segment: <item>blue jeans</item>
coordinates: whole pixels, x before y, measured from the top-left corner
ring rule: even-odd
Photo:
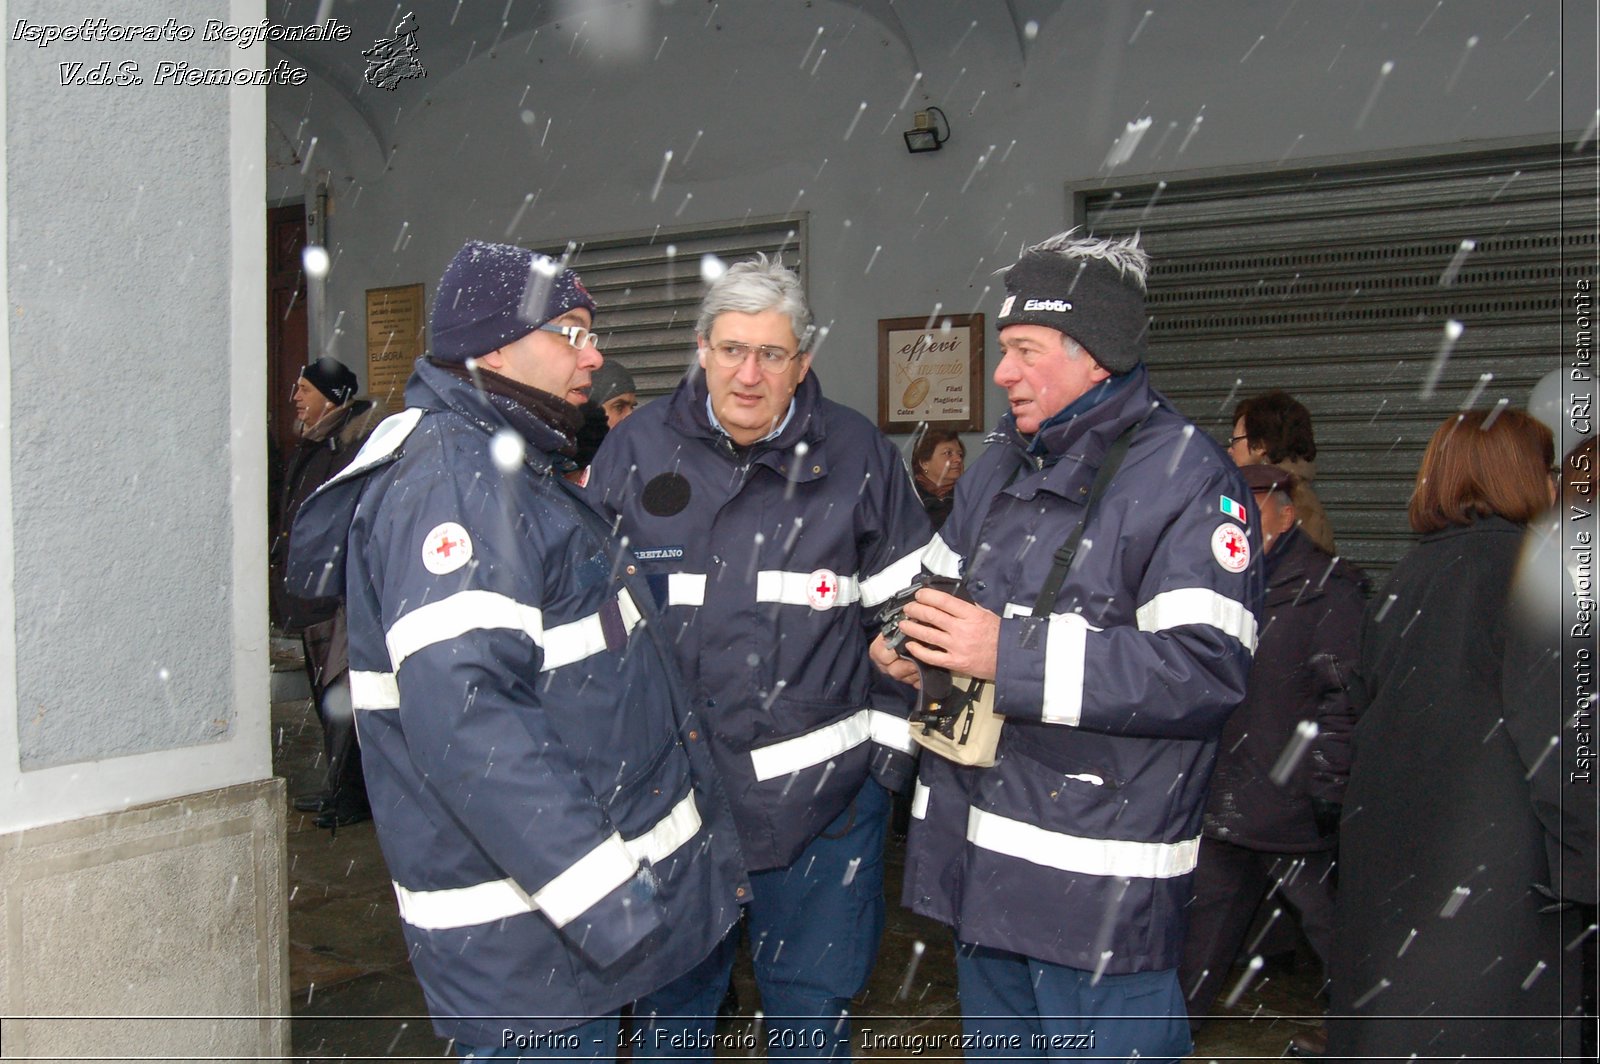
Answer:
[[[619,1043],[619,1014],[613,1013],[567,1029],[548,1034],[525,1034],[508,1046],[476,1047],[457,1044],[455,1050],[461,1059],[491,1059],[536,1062],[582,1059],[615,1060]]]
[[[967,1052],[967,1059],[1028,1058],[1037,1060],[1136,1059],[1141,1063],[1180,1060],[1191,1050],[1191,1040],[1185,1004],[1175,969],[1093,977],[1092,972],[1036,960],[1016,953],[957,942],[957,973],[964,1032],[980,1046]]]
[[[890,801],[888,792],[870,777],[850,805],[787,867],[750,874],[753,897],[746,914],[753,965],[765,1015],[758,1045],[769,1058],[850,1059],[851,1030],[848,1015],[850,1000],[863,989],[874,965],[884,923],[883,852]],[[639,1000],[635,1006],[635,1059],[713,1060],[716,1055],[715,1016],[729,984],[739,931],[736,927],[704,962],[669,985]]]

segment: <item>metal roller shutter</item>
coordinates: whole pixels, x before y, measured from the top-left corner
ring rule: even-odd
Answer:
[[[710,254],[729,264],[762,253],[779,258],[805,280],[806,215],[801,214],[671,229],[659,228],[641,232],[586,239],[573,246],[569,261],[598,303],[597,326],[605,358],[620,362],[635,379],[641,399],[669,392],[676,386],[695,351],[694,321],[705,287],[701,277],[702,257]],[[536,249],[558,258],[569,250],[567,245],[551,245]]]
[[[1592,144],[1585,155],[1554,147],[1255,175],[1076,190],[1075,216],[1098,236],[1139,233],[1152,257],[1150,367],[1155,384],[1204,429],[1225,440],[1237,400],[1279,387],[1305,402],[1315,419],[1319,491],[1342,552],[1379,579],[1413,542],[1405,511],[1423,448],[1439,422],[1461,408],[1524,405],[1531,385],[1559,363],[1577,280],[1596,277],[1596,165]]]

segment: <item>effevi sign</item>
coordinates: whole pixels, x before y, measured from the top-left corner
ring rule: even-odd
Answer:
[[[981,372],[982,315],[964,315],[959,318],[923,319],[889,319],[880,322],[880,421],[887,423],[885,431],[907,431],[924,422],[968,431],[982,400],[973,382]]]

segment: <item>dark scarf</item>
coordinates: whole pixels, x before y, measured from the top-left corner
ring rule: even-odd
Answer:
[[[577,434],[583,423],[582,411],[556,395],[528,386],[482,367],[469,370],[462,364],[431,359],[430,363],[436,367],[469,382],[489,397],[490,401],[507,419],[511,426],[525,438],[537,438],[530,430],[530,419],[560,434],[566,441],[560,452],[570,454],[574,447]]]

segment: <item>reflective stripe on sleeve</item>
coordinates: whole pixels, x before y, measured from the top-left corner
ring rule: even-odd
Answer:
[[[961,576],[962,557],[957,553],[942,539],[942,535],[936,534],[923,551],[921,561],[923,567],[935,574],[953,579]]]
[[[918,778],[915,783],[910,812],[911,817],[921,820],[926,819],[927,810],[932,790]]]
[[[1216,628],[1237,640],[1253,653],[1257,642],[1257,620],[1243,604],[1208,588],[1181,588],[1160,593],[1137,609],[1136,618],[1139,629],[1148,632],[1162,631],[1186,625],[1200,624]]]
[[[757,572],[756,601],[811,607],[809,584],[815,574],[769,570]],[[857,602],[861,596],[860,586],[855,577],[847,575],[836,575],[838,586],[833,605],[844,606]]]
[[[672,573],[667,576],[667,606],[700,606],[704,604],[707,575],[696,573]]]
[[[397,673],[404,660],[412,654],[433,644],[456,638],[471,631],[493,629],[511,629],[525,632],[536,644],[542,641],[542,613],[537,607],[528,606],[501,594],[485,590],[467,590],[419,607],[400,617],[387,632],[386,639],[393,668]]]
[[[1156,843],[1088,838],[1057,832],[975,808],[969,808],[967,839],[974,846],[1039,865],[1081,874],[1139,879],[1166,879],[1188,874],[1196,867],[1200,838],[1174,843]]]
[[[1091,627],[1078,613],[1054,614],[1048,620],[1041,719],[1047,723],[1076,726],[1082,717],[1086,636]]]
[[[557,927],[565,925],[633,875],[639,860],[659,863],[696,835],[702,824],[692,791],[646,833],[630,841],[614,835],[530,897],[510,878],[460,888],[428,891],[411,891],[394,882],[401,918],[409,925],[428,930],[450,929],[485,924],[543,909]],[[611,883],[602,889],[584,879],[609,876]],[[548,900],[555,910],[545,906]]]
[[[915,753],[917,745],[911,737],[910,725],[907,719],[882,710],[870,709],[868,723],[870,739],[875,743],[910,754]]]
[[[658,865],[697,834],[703,825],[692,790],[673,808],[670,814],[655,825],[644,836],[631,840],[624,840],[628,850],[636,859]]]
[[[757,781],[763,781],[787,775],[824,762],[868,741],[870,737],[870,710],[862,709],[855,714],[807,733],[754,750],[750,754]]]
[[[860,599],[865,608],[874,608],[886,601],[897,592],[910,585],[921,572],[924,547],[908,554],[869,577],[861,579],[859,583]]]
[[[376,710],[395,709],[399,707],[399,694],[395,673],[350,670],[349,674],[351,695],[353,707],[358,710]]]
[[[607,649],[603,623],[599,612],[575,621],[555,626],[547,630],[541,640],[544,656],[540,671],[545,672],[581,661]],[[642,616],[628,591],[623,587],[616,596],[624,631],[630,634]]]

